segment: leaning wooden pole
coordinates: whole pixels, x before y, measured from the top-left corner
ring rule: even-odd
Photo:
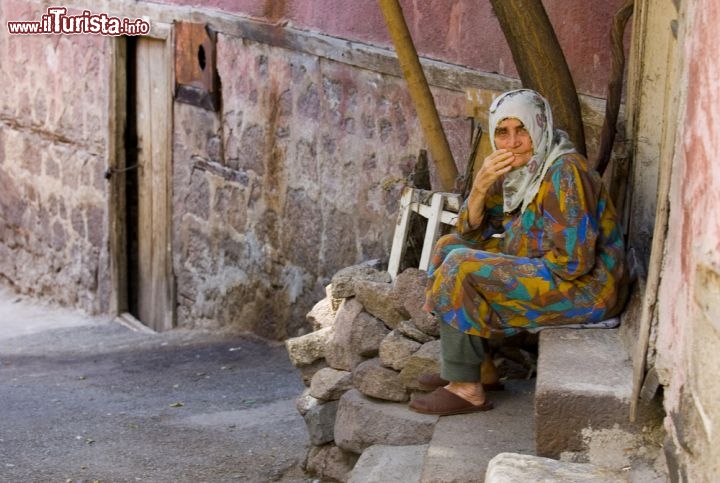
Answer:
[[[610,41],[611,55],[611,72],[609,80],[604,123],[602,128],[598,153],[594,164],[596,169],[602,176],[610,161],[617,128],[617,122],[621,101],[625,63],[624,44],[623,39],[627,23],[634,10],[634,0],[627,0],[624,4],[614,15]]]
[[[401,9],[398,0],[378,0],[395,48],[404,78],[408,84],[409,92],[416,109],[419,120],[428,144],[428,149],[437,167],[442,189],[449,192],[455,191],[458,171],[443,129],[434,101]]]
[[[562,50],[541,0],[491,0],[492,6],[508,43],[523,86],[537,91],[547,98],[552,107],[555,126],[566,131],[580,153],[586,155],[586,146],[579,100],[574,83]]]

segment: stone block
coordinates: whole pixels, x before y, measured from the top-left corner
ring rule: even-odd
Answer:
[[[556,458],[563,452],[580,452],[587,450],[582,431],[616,428],[631,431],[640,431],[643,425],[655,418],[650,408],[639,416],[636,423],[629,423],[629,412],[632,389],[632,365],[622,346],[618,329],[548,329],[541,332],[540,338],[535,405],[535,434],[537,455]]]
[[[328,367],[318,371],[313,377],[310,386],[310,394],[315,398],[326,401],[339,399],[343,393],[352,388],[352,376],[350,372],[335,369]]]
[[[412,316],[411,321],[417,328],[425,333],[434,337],[439,337],[439,326],[440,322],[436,317],[428,313],[422,311]]]
[[[403,369],[411,355],[418,351],[423,346],[419,342],[410,339],[402,335],[398,329],[395,329],[386,336],[380,345],[379,352],[380,359],[383,365],[399,371]]]
[[[336,369],[350,371],[361,362],[366,359],[360,353],[360,348],[356,345],[362,330],[360,326],[356,321],[362,312],[364,308],[356,298],[345,299],[338,310],[335,322],[333,335],[326,346],[325,355],[328,365]]]
[[[432,341],[434,337],[422,331],[416,327],[414,323],[410,320],[406,320],[401,322],[397,327],[397,329],[401,334],[422,344],[428,342]]]
[[[334,436],[337,446],[355,453],[361,453],[367,448],[376,444],[399,445],[411,445],[428,443],[432,436],[434,426],[437,420],[437,416],[425,415],[413,412],[408,409],[406,404],[386,402],[381,402],[369,399],[353,388],[344,394],[340,400],[336,421]]]
[[[306,469],[311,475],[315,475],[320,477],[342,482],[348,481],[349,475],[358,459],[358,455],[354,453],[346,451],[332,444],[320,446],[314,446],[309,450],[306,463]]]
[[[423,310],[427,281],[427,272],[416,268],[409,268],[398,274],[394,284],[394,292],[396,300],[401,301],[403,308],[408,314],[413,323],[418,329],[427,334],[436,337],[440,334],[437,319]]]
[[[304,385],[309,388],[312,379],[317,372],[322,369],[328,367],[327,362],[323,359],[319,359],[309,365],[299,367],[300,374]]]
[[[352,378],[353,386],[365,395],[383,400],[399,402],[407,401],[408,397],[406,389],[399,376],[399,373],[393,370],[382,366],[379,359],[375,358],[364,362],[357,366],[352,374]]]
[[[411,389],[422,389],[417,381],[421,374],[440,372],[440,340],[438,339],[422,345],[422,347],[408,358],[406,363],[400,373],[400,376],[404,384]]]
[[[351,370],[358,364],[367,358],[376,356],[380,348],[380,343],[390,331],[381,320],[363,311],[357,311],[358,307],[362,307],[356,298],[345,300],[338,313],[335,324],[335,333],[326,347],[326,358],[330,366],[344,370]]]
[[[311,408],[321,403],[319,399],[312,396],[310,392],[309,388],[306,388],[300,396],[295,400],[296,408],[300,414],[304,416]]]
[[[302,336],[288,339],[285,342],[285,346],[292,364],[297,367],[309,366],[317,360],[325,357],[325,348],[333,333],[333,327],[328,327]]]
[[[489,461],[485,477],[485,483],[547,482],[588,483],[620,483],[629,481],[627,476],[618,472],[590,464],[563,462],[548,458],[522,454],[508,453],[500,453]]]
[[[356,349],[359,354],[364,357],[373,357],[377,355],[379,351],[380,344],[389,333],[390,331],[382,321],[366,312],[361,312],[356,319],[351,343]]]
[[[355,296],[355,289],[354,285],[356,281],[363,280],[390,284],[391,278],[388,272],[379,270],[377,261],[370,261],[365,263],[344,268],[337,272],[332,278],[332,296],[336,298],[346,298]]]
[[[427,445],[390,446],[386,445],[375,445],[366,449],[361,455],[350,474],[348,483],[376,483],[399,482],[412,483],[419,482],[425,454],[427,450]]]
[[[399,305],[393,290],[393,284],[363,280],[357,280],[355,283],[355,290],[356,298],[360,301],[366,311],[381,320],[391,329],[397,327],[400,322],[407,319],[408,315]]]
[[[334,429],[339,401],[332,401],[324,402],[311,406],[303,416],[307,429],[311,445],[319,446],[333,441],[334,435]]]
[[[324,328],[331,327],[334,323],[338,308],[330,294],[316,303],[311,310],[307,313],[306,318],[314,330],[318,330]]]

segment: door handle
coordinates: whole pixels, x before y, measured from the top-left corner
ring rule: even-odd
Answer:
[[[112,167],[107,169],[104,174],[105,179],[108,180],[112,177],[113,174],[126,172],[135,169],[137,169],[140,165],[141,164],[137,163],[136,164],[122,168],[112,168]]]

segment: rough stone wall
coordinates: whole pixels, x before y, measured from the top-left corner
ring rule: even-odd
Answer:
[[[174,268],[178,279],[179,325],[186,326],[208,324],[233,325],[273,338],[281,338],[303,329],[305,314],[327,285],[329,275],[341,268],[371,258],[387,259],[401,186],[413,169],[419,151],[425,144],[403,80],[319,58],[220,34],[218,41],[218,70],[222,84],[222,112],[212,113],[176,102],[174,145]],[[463,93],[438,92],[453,149],[460,161],[468,157],[470,124],[464,117]]]
[[[316,55],[242,39],[245,30],[234,23],[248,21],[212,10],[190,13],[186,9],[150,2],[88,2],[77,2],[78,8],[171,24],[178,19],[218,24],[217,66],[222,85],[222,105],[218,113],[175,102],[173,111],[172,260],[177,296],[177,323],[183,327],[237,327],[277,340],[307,331],[305,315],[336,270],[363,261],[388,257],[401,188],[425,143],[403,79]],[[20,37],[0,35],[3,82],[0,143],[0,206],[3,210],[0,273],[23,291],[35,293],[93,312],[108,310],[111,279],[108,272],[108,188],[102,174],[108,165],[108,123],[111,118],[109,84],[113,39],[94,35]],[[433,87],[433,94],[460,172],[464,172],[469,149],[470,126],[464,92]],[[2,2],[2,20],[36,20],[44,13],[48,3],[25,0]],[[600,100],[589,99],[596,115]],[[598,129],[597,119],[590,120],[588,129]],[[323,42],[310,33],[311,42]],[[430,174],[437,188],[436,172]]]
[[[667,414],[665,425],[670,436],[665,445],[674,481],[718,481],[720,477],[720,390],[716,371],[720,364],[720,218],[716,215],[720,202],[720,77],[720,62],[713,47],[717,40],[716,26],[720,20],[720,6],[711,0],[700,0],[692,2],[683,2],[685,22],[684,69],[683,84],[677,88],[684,92],[685,106],[681,112],[674,158],[670,199],[670,215],[663,273],[659,296],[658,354],[657,367],[665,388],[664,403]]]
[[[4,0],[0,9],[0,21],[3,31],[0,35],[0,125],[0,276],[21,292],[35,294],[92,312],[107,310],[109,284],[107,242],[107,190],[103,176],[107,157],[107,117],[109,45],[107,39],[99,36],[10,36],[6,30],[6,20],[37,19],[45,10],[38,5],[18,0]]]

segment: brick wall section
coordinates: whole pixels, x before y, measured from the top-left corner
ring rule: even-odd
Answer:
[[[106,163],[107,127],[107,39],[97,36],[10,36],[4,30],[0,38],[0,84],[3,88],[0,92],[0,214],[0,274],[22,292],[36,294],[93,312],[106,310],[108,288],[106,239],[107,233],[107,196],[103,174]],[[6,20],[37,19],[44,11],[23,1],[4,0],[0,14],[0,25],[5,29]]]

